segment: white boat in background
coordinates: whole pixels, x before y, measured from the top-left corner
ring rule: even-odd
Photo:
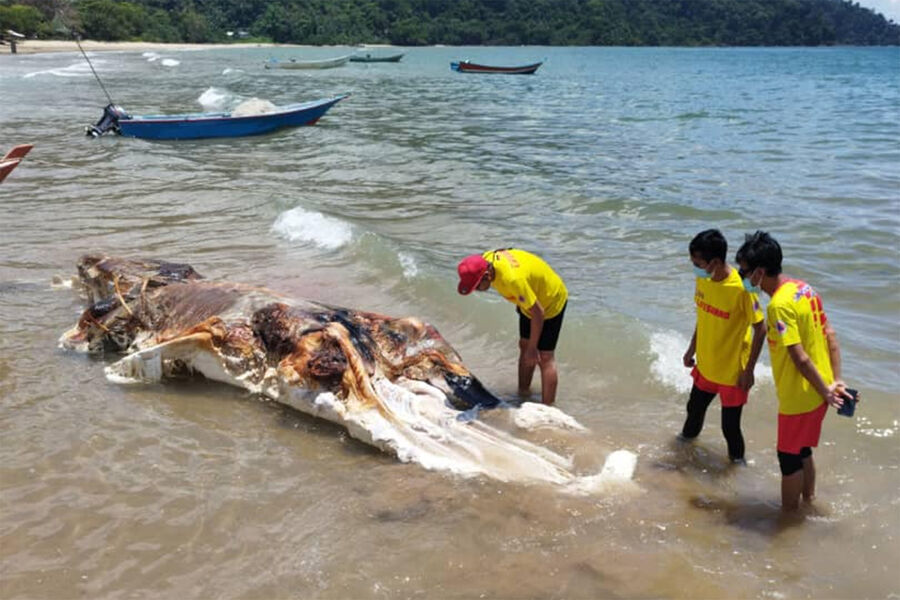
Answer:
[[[291,59],[287,61],[282,61],[272,58],[265,65],[265,69],[325,69],[339,67],[344,65],[348,62],[352,55],[347,55],[339,57],[321,60],[301,60]]]

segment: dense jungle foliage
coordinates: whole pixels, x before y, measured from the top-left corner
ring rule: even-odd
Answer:
[[[0,32],[10,28],[31,37],[64,38],[74,29],[87,39],[174,42],[217,42],[246,40],[306,44],[391,43],[397,45],[574,45],[671,46],[896,45],[900,44],[900,25],[849,0],[127,0],[0,0]]]

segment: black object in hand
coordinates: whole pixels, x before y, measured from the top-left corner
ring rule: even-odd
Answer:
[[[850,417],[854,416],[855,406],[858,400],[858,391],[850,388],[845,388],[844,393],[842,406],[837,411],[839,415]],[[851,396],[852,398],[847,398],[847,395]]]

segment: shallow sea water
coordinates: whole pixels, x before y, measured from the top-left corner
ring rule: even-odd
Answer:
[[[0,56],[0,151],[26,141],[36,147],[0,189],[0,596],[14,598],[186,596],[228,598],[881,598],[900,595],[898,394],[900,383],[900,52],[897,48],[759,49],[411,48],[399,64],[357,65],[315,72],[265,71],[268,57],[324,58],[346,52],[340,48],[91,54],[114,100],[135,114],[227,109],[252,96],[281,104],[351,92],[316,125],[255,138],[177,142],[82,138],[83,126],[97,119],[106,100],[79,54]],[[462,298],[455,293],[455,264],[464,254],[513,244],[542,254],[564,277],[572,294],[558,354],[562,381],[557,405],[590,429],[589,433],[535,433],[533,439],[572,456],[577,469],[592,474],[614,448],[638,453],[635,486],[580,498],[549,488],[459,477],[404,464],[348,437],[340,428],[231,388],[201,380],[144,386],[116,386],[102,376],[111,357],[90,358],[56,349],[58,336],[73,324],[83,306],[71,289],[51,287],[53,276],[71,277],[79,254],[95,251],[189,262],[207,277],[265,285],[280,292],[393,315],[416,315],[435,325],[488,387],[507,397],[515,392],[516,316],[496,294]],[[735,251],[747,231],[767,229],[783,244],[787,273],[807,280],[821,293],[842,344],[845,378],[865,395],[853,420],[829,413],[816,457],[819,473],[816,508],[800,520],[780,518],[773,387],[765,351],[744,421],[750,466],[729,467],[714,406],[698,444],[676,446],[690,378],[679,362],[693,327],[691,270],[686,246],[696,231],[721,228]],[[466,76],[449,71],[449,61],[464,58],[507,65],[547,60],[533,77]]]

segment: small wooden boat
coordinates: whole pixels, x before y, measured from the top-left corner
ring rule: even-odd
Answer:
[[[392,55],[384,56],[373,55],[370,53],[366,53],[365,55],[359,54],[351,56],[349,60],[350,62],[365,63],[393,63],[400,62],[405,53],[401,53]]]
[[[18,165],[21,161],[30,151],[34,146],[30,144],[24,144],[15,146],[0,159],[0,183],[4,180],[8,174],[12,172]]]
[[[283,128],[315,124],[333,105],[350,95],[346,94],[337,97],[278,107],[275,111],[249,115],[235,116],[228,112],[169,115],[130,115],[120,107],[112,104],[107,105],[101,118],[95,125],[87,128],[87,135],[98,137],[110,131],[121,135],[146,139],[166,140],[248,136],[268,133]]]
[[[269,60],[265,65],[265,69],[325,69],[339,67],[345,65],[350,60],[352,55],[343,56],[321,60],[307,60],[307,61],[292,59],[288,61],[280,61],[274,58]]]
[[[451,69],[463,73],[480,73],[503,74],[534,74],[538,68],[542,65],[542,61],[530,65],[509,67],[490,66],[473,63],[469,60],[457,62],[451,62]]]

